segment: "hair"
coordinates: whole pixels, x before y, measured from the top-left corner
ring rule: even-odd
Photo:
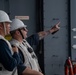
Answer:
[[[16,31],[15,29],[14,31],[10,31],[11,36],[14,37],[14,35]]]

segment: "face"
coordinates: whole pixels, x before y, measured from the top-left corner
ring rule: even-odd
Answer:
[[[10,23],[6,22],[4,23],[0,23],[0,30],[2,33],[0,34],[4,35],[4,36],[9,34],[10,32]]]
[[[27,38],[27,34],[28,30],[25,28],[21,28],[21,31],[25,39]]]

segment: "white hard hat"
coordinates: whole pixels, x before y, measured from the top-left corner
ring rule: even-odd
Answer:
[[[6,12],[5,12],[1,10],[0,11],[0,22],[11,22],[11,19],[10,21],[9,17]]]
[[[13,19],[11,23],[11,26],[10,31],[13,31],[17,29],[24,28],[22,27],[26,28],[28,26],[24,25],[24,24],[21,20],[17,19]]]

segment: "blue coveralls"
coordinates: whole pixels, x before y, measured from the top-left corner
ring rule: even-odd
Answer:
[[[14,68],[17,67],[17,66],[20,62],[21,61],[20,58],[19,53],[15,52],[14,52],[13,56],[10,49],[9,48],[8,44],[6,43],[7,42],[2,39],[0,39],[0,62],[4,67],[5,69],[9,71],[13,71]],[[0,72],[2,70],[1,66],[0,68]]]

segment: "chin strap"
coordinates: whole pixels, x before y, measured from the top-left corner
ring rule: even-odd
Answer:
[[[20,29],[18,29],[23,39],[24,39],[24,37]]]
[[[3,21],[4,29],[4,33],[6,36],[6,27],[4,22]]]

